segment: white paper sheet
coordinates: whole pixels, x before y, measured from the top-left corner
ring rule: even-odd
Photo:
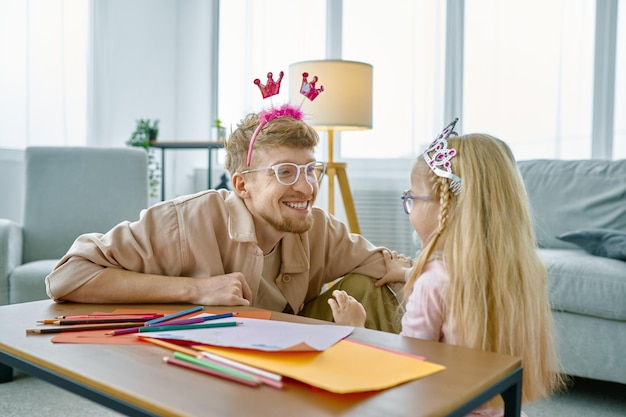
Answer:
[[[214,322],[225,321],[235,321],[243,324],[233,327],[224,327],[188,330],[181,330],[162,332],[150,332],[140,333],[141,337],[147,337],[174,340],[180,340],[216,346],[240,348],[268,351],[322,351],[330,347],[342,339],[351,334],[354,328],[349,326],[293,323],[270,320],[235,317],[231,318],[214,320]]]

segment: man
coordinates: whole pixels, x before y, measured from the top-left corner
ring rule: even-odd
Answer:
[[[334,289],[345,289],[365,305],[368,319],[366,327],[395,332],[400,331],[397,300],[390,288],[374,282],[383,276],[402,282],[411,260],[385,261],[384,248],[374,246],[362,236],[350,233],[345,225],[321,209],[313,207],[324,172],[324,164],[314,160],[314,151],[319,139],[316,131],[300,119],[300,114],[249,114],[226,142],[226,167],[230,172],[233,191],[210,190],[164,202],[148,208],[137,222],[122,222],[105,234],[91,233],[79,237],[46,280],[47,293],[53,300],[87,303],[165,303],[184,302],[202,305],[249,305],[275,311],[283,311],[333,321],[332,307],[339,316],[342,303],[351,302],[344,296],[328,301]],[[324,285],[344,276],[335,287],[321,294]]]

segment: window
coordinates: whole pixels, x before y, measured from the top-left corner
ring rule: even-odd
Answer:
[[[465,4],[465,58],[463,124],[464,132],[477,131],[491,133],[509,143],[518,159],[545,158],[578,159],[591,157],[591,137],[593,96],[595,8],[595,0],[555,0],[548,2],[541,0],[529,0],[522,2],[510,0],[476,0]]]
[[[290,64],[299,61],[324,58],[326,1],[322,0],[307,1],[304,12],[302,3],[288,0],[230,0],[220,2],[219,69],[219,96],[218,100],[219,116],[227,128],[235,126],[245,114],[258,111],[271,105],[270,99],[277,104],[288,101],[288,73]],[[268,71],[274,73],[274,80],[280,71],[284,71],[285,77],[282,82],[280,94],[264,101],[257,86],[252,83],[257,77],[265,84]]]
[[[461,3],[436,1],[392,0],[383,4],[375,0],[343,0],[340,34],[327,30],[325,0],[309,2],[305,13],[301,13],[298,2],[274,0],[254,1],[234,0],[221,2],[219,115],[229,123],[235,123],[246,113],[264,107],[259,93],[240,81],[265,77],[266,72],[287,71],[289,64],[302,60],[325,59],[328,51],[339,51],[342,59],[366,62],[374,66],[374,87],[373,129],[337,133],[338,160],[348,161],[348,174],[362,231],[374,241],[410,253],[411,235],[403,236],[395,247],[383,235],[394,228],[392,239],[397,239],[399,230],[411,230],[399,204],[399,193],[406,187],[412,160],[444,126],[446,18],[446,4],[464,9],[462,92],[462,132],[480,131],[490,133],[508,142],[518,159],[543,158],[582,159],[591,157],[592,145],[595,18],[596,2],[592,0],[527,0],[477,0]],[[626,114],[625,11],[619,8],[614,155],[626,155],[626,118],[618,118],[618,114]],[[383,223],[387,226],[377,235],[373,227]],[[322,160],[325,155],[325,146],[322,142]],[[326,46],[326,36],[334,36]],[[323,194],[318,204],[324,206]]]
[[[88,2],[80,0],[36,0],[25,2],[21,0],[5,0],[0,3],[0,92],[0,147],[21,148],[31,145],[61,145],[84,144],[86,139],[87,109],[87,32]]]
[[[379,159],[412,158],[434,138],[443,125],[443,103],[445,20],[445,2],[429,1],[397,0],[385,3],[383,8],[378,0],[344,0],[343,21],[343,59],[366,62],[373,65],[374,81],[373,130],[342,133],[340,157],[345,158],[372,158]]]

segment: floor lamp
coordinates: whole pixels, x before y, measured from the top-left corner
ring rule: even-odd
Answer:
[[[317,130],[326,131],[328,135],[328,158],[326,172],[328,184],[328,212],[334,215],[335,178],[338,182],[350,231],[354,233],[360,233],[360,229],[346,171],[346,163],[334,161],[334,132],[351,130],[372,129],[372,77],[373,69],[371,65],[359,62],[339,60],[318,60],[316,61],[305,61],[291,64],[289,68],[289,92],[291,101],[295,103],[301,99],[300,91],[303,81],[311,82],[313,77],[317,77],[317,88],[323,87],[323,92],[313,101],[304,103],[303,108],[307,122]]]

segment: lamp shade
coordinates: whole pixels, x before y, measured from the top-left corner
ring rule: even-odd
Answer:
[[[318,130],[332,130],[336,131],[349,130],[372,129],[372,81],[373,69],[370,64],[360,62],[339,60],[317,60],[315,61],[305,61],[291,64],[289,68],[289,94],[291,102],[298,103],[305,99],[302,108],[307,117],[307,122]],[[311,82],[313,77],[317,76],[316,88],[323,87],[323,92],[312,101],[306,99],[299,93],[303,80],[303,73],[308,73],[307,81]]]

